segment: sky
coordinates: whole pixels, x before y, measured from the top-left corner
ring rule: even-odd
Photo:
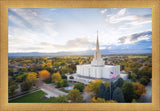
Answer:
[[[119,52],[124,53],[130,52],[139,53],[152,53],[152,8],[8,8],[8,34],[9,42],[8,40],[9,48],[9,53],[32,52],[48,53],[67,52],[77,52],[82,51],[95,50],[96,46],[96,42],[97,32],[98,30],[98,35],[99,39],[100,49],[107,53],[115,53]]]

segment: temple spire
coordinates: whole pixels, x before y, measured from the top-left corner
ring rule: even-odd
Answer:
[[[99,44],[98,35],[98,30],[97,33],[97,38],[96,45],[96,49],[94,53],[94,57],[92,61],[91,60],[91,65],[96,66],[104,66],[104,62],[102,58],[101,57],[101,52],[99,48]]]
[[[98,30],[97,32],[97,39],[96,50],[98,51],[99,50],[99,46],[98,35]]]

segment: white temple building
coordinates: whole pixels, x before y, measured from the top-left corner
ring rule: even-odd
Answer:
[[[67,80],[79,82],[81,82],[85,84],[87,84],[91,81],[95,79],[101,79],[107,81],[109,81],[111,78],[114,79],[110,76],[111,72],[112,72],[117,75],[117,78],[121,77],[120,76],[120,65],[105,65],[105,60],[104,62],[101,56],[101,50],[99,49],[98,32],[97,33],[97,38],[96,49],[94,53],[94,57],[90,64],[77,65],[77,70],[75,74],[70,74],[65,76],[67,76]],[[72,80],[70,76],[74,77],[73,78]]]

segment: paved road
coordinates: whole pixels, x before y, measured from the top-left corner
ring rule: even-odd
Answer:
[[[82,94],[84,101],[85,99],[87,103],[90,103],[91,102],[90,98],[91,100],[91,94],[84,91]]]
[[[45,96],[49,98],[52,97],[58,97],[60,95],[67,95],[68,93],[63,92],[54,87],[54,85],[48,84],[43,83],[43,85],[39,88],[42,90],[48,95]]]
[[[150,82],[146,87],[147,91],[147,93],[146,94],[141,96],[137,101],[137,102],[144,103],[151,103],[152,101],[152,78]]]

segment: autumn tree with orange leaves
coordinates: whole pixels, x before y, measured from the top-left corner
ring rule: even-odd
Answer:
[[[40,80],[45,80],[49,79],[50,75],[50,74],[47,70],[43,70],[39,72],[39,76]]]
[[[136,96],[136,98],[138,98],[142,95],[146,93],[147,90],[146,90],[145,86],[139,83],[134,83],[133,81],[132,85],[133,84],[135,90]]]

